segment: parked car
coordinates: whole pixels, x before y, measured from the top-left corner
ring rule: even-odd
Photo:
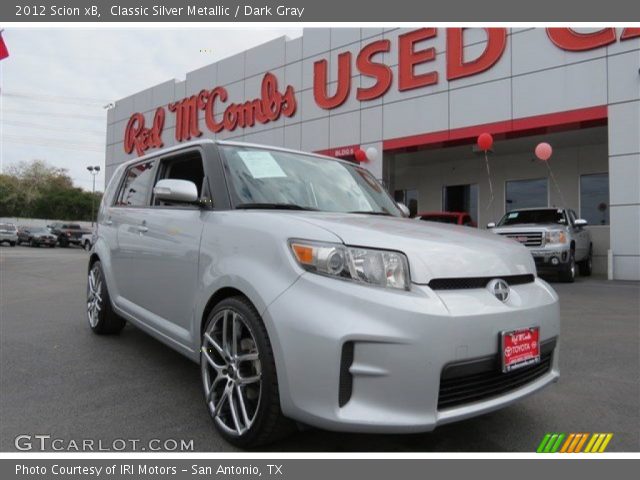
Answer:
[[[229,442],[244,447],[262,445],[287,435],[295,421],[333,430],[356,432],[420,432],[505,407],[558,380],[559,298],[547,283],[536,277],[533,259],[525,247],[491,233],[408,219],[369,170],[346,161],[284,149],[221,141],[203,140],[162,150],[118,166],[106,190],[98,214],[96,240],[88,263],[87,320],[96,334],[117,333],[129,322],[200,364],[205,403],[217,429]]]
[[[93,240],[94,234],[92,233],[87,233],[82,235],[81,240],[81,244],[86,251],[92,250],[91,249],[93,244]]]
[[[18,240],[17,229],[15,225],[10,223],[0,223],[0,244],[4,243],[8,243],[12,247],[16,245]]]
[[[53,248],[55,247],[57,241],[56,236],[50,233],[49,229],[42,227],[22,227],[18,229],[18,244],[21,244],[25,243],[33,247],[44,245]]]
[[[561,208],[534,208],[513,210],[505,214],[497,225],[491,223],[487,226],[495,233],[515,240],[527,247],[531,252],[539,273],[557,273],[560,279],[565,282],[574,282],[578,265],[580,275],[590,276],[592,272],[593,246],[589,232],[586,228],[587,220],[577,218],[574,210]]]
[[[56,236],[58,242],[61,247],[67,247],[70,245],[81,245],[83,234],[91,233],[90,230],[84,229],[78,224],[58,222],[48,226],[50,229],[52,234]]]
[[[424,221],[431,221],[435,222],[453,224],[472,227],[477,227],[477,224],[473,220],[468,212],[451,212],[446,211],[442,212],[426,212],[420,213],[414,218]]]

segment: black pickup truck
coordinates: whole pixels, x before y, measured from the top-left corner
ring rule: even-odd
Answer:
[[[58,242],[61,247],[67,247],[70,245],[81,245],[81,239],[83,234],[90,233],[92,231],[84,229],[78,224],[57,222],[49,226],[52,234],[56,236]]]

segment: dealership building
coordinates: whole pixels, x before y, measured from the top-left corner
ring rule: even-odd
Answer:
[[[200,138],[227,139],[310,151],[361,162],[399,199],[417,211],[467,211],[481,227],[500,218],[510,209],[529,207],[568,207],[588,221],[593,242],[595,272],[620,280],[640,280],[640,29],[442,28],[385,29],[381,28],[307,28],[299,39],[282,37],[191,72],[182,80],[171,80],[119,100],[108,113],[106,165],[107,180],[120,163],[160,148]],[[553,153],[547,163],[536,158],[534,150],[541,141],[552,145]],[[490,133],[495,141],[486,155],[475,144],[481,133]]]

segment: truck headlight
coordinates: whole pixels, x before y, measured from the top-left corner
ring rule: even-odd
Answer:
[[[545,244],[563,244],[567,243],[567,237],[565,231],[559,230],[553,231],[547,231],[545,235]]]
[[[300,240],[290,240],[290,248],[295,258],[302,268],[311,272],[372,285],[403,290],[410,290],[410,281],[408,262],[406,256],[400,252],[347,246],[338,244]]]

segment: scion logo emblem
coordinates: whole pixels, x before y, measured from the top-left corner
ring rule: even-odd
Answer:
[[[499,300],[503,302],[506,302],[509,296],[510,291],[510,287],[504,280],[500,279],[493,279],[488,283],[486,288]]]

